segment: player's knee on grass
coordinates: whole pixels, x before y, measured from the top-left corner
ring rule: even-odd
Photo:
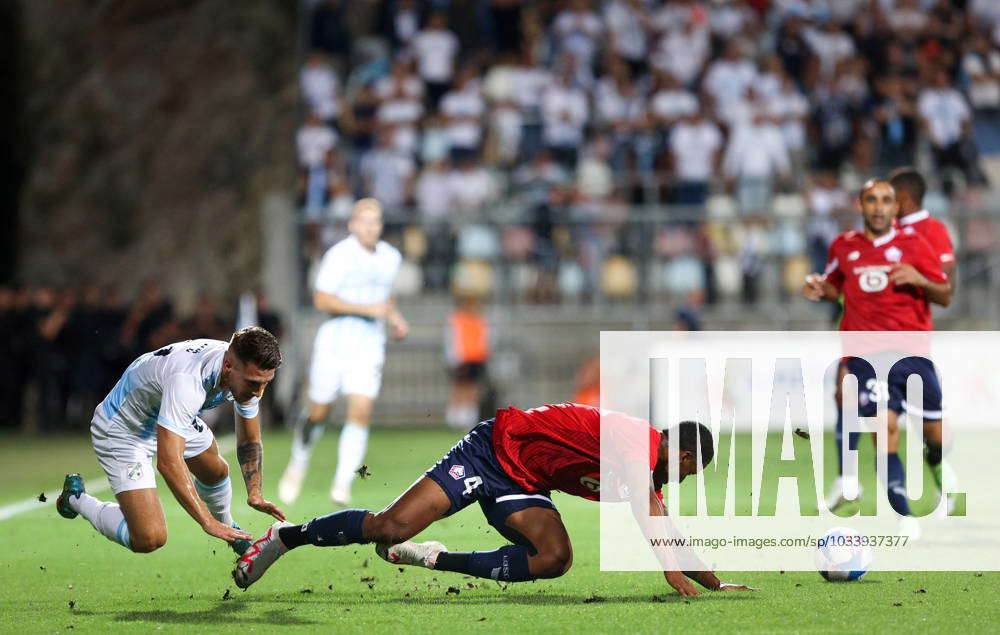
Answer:
[[[167,541],[167,535],[166,530],[157,528],[152,530],[137,532],[131,532],[130,536],[132,551],[139,553],[150,553],[164,546]]]
[[[530,558],[529,567],[532,575],[538,578],[556,578],[565,574],[572,567],[572,547],[568,544],[556,544],[547,547],[543,550],[539,550],[538,554]]]

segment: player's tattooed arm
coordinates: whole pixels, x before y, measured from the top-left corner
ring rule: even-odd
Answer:
[[[240,465],[248,493],[260,493],[261,479],[262,446],[260,442],[250,442],[239,446],[237,449],[237,460]]]
[[[248,496],[247,505],[263,513],[268,514],[279,520],[285,520],[285,515],[279,508],[262,497],[262,446],[260,432],[260,422],[258,416],[248,419],[236,414],[237,458],[246,486]]]

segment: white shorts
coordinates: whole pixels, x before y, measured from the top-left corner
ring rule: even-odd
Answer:
[[[376,398],[380,390],[383,364],[382,360],[376,360],[352,362],[350,367],[344,366],[342,359],[333,364],[331,360],[323,360],[314,354],[310,368],[308,397],[311,402],[323,405],[330,404],[341,395],[361,395],[372,399]]]
[[[149,439],[142,439],[132,436],[107,435],[92,428],[92,442],[99,461],[106,474],[113,493],[141,489],[156,488],[156,473],[151,459],[156,455],[156,436]],[[189,459],[199,455],[210,448],[214,440],[214,436],[211,430],[200,418],[196,418],[196,423],[202,430],[185,439],[184,459]]]

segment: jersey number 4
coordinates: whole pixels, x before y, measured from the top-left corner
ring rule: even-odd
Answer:
[[[467,477],[464,481],[465,489],[462,495],[467,495],[471,494],[474,490],[483,484],[483,479],[478,476]]]

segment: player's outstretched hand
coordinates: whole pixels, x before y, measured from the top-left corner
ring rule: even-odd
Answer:
[[[809,300],[818,301],[824,298],[823,276],[817,273],[813,273],[806,276],[805,280],[805,284],[802,290],[802,294]]]
[[[405,338],[408,334],[410,329],[408,322],[400,316],[393,320],[391,325],[392,337],[397,340]]]
[[[722,582],[717,590],[722,591],[759,591],[760,589],[740,584],[736,584],[726,583]]]
[[[282,510],[272,503],[263,499],[263,498],[249,498],[247,504],[256,510],[269,515],[277,519],[282,521],[286,520],[286,516]]]
[[[664,575],[668,583],[672,587],[683,597],[699,595],[700,593],[691,583],[687,577],[681,571],[664,571]]]
[[[895,264],[889,274],[890,281],[896,285],[901,285],[910,284],[920,287],[924,286],[928,281],[916,268],[909,264]]]
[[[229,543],[239,539],[252,540],[253,536],[245,531],[224,524],[213,518],[202,527],[206,533]]]

